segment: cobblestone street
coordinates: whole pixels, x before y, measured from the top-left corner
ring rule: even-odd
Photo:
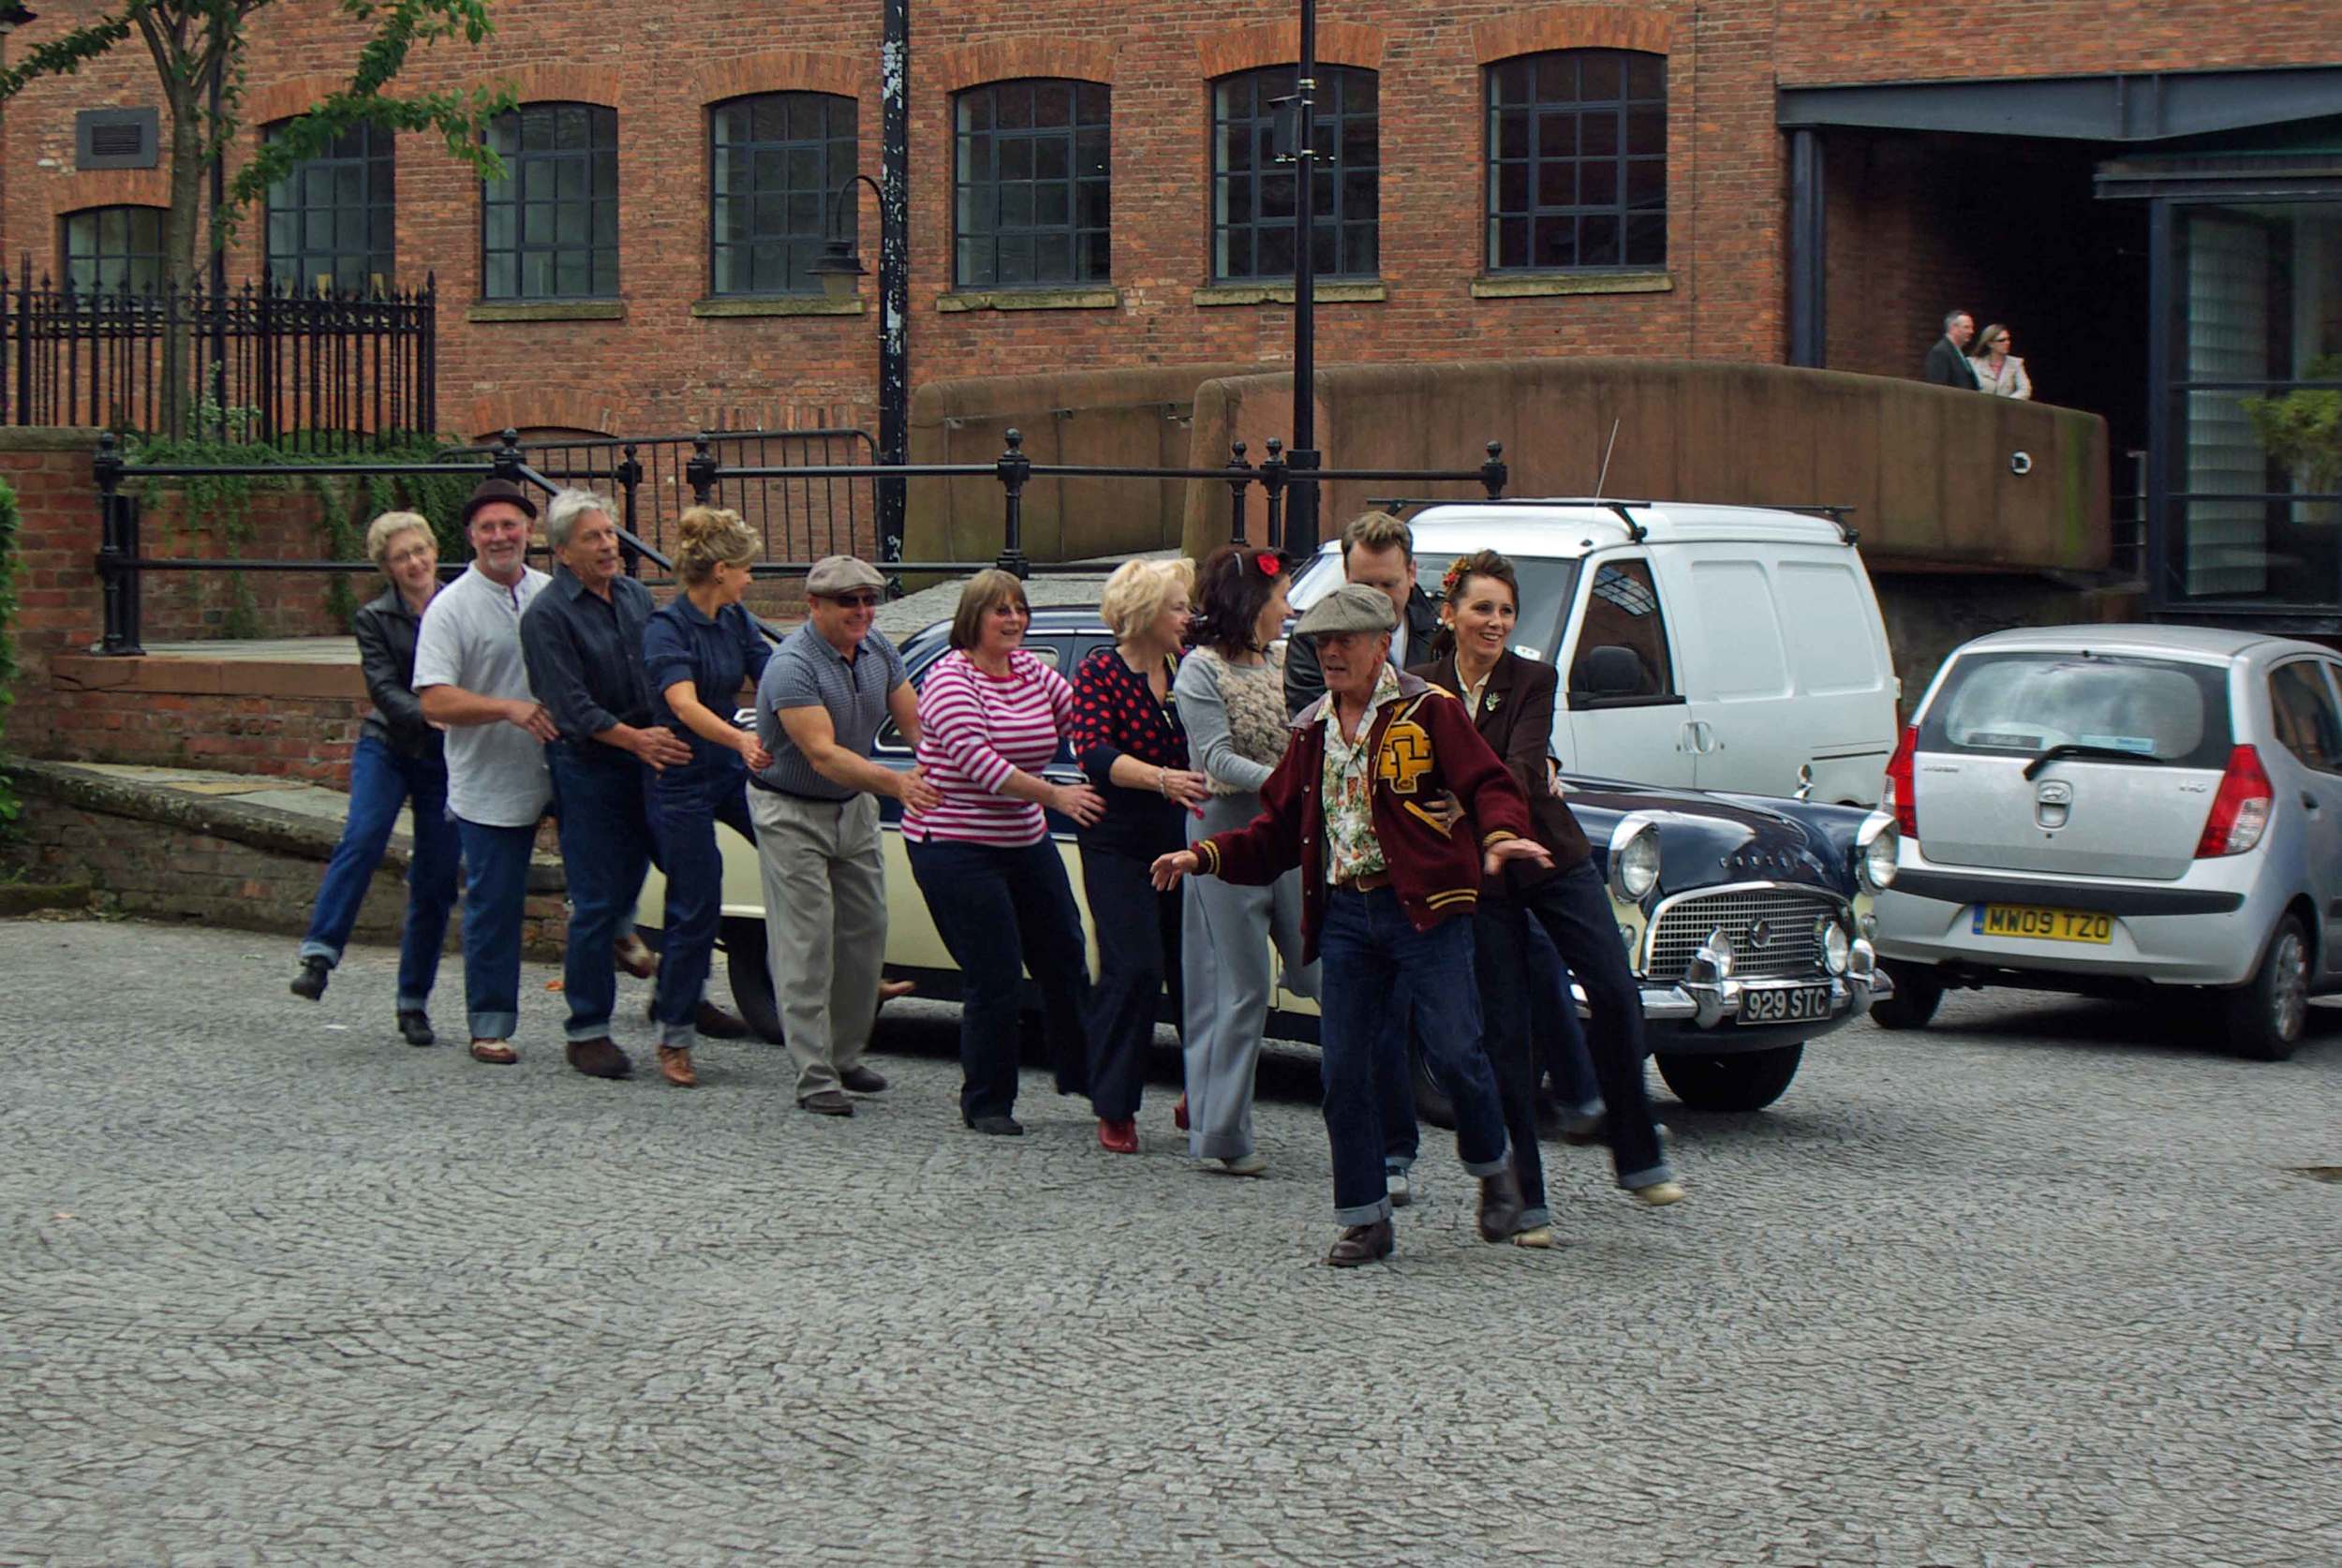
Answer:
[[[442,972],[439,1048],[409,1049],[390,1029],[391,952],[357,948],[317,1006],[287,996],[292,940],[137,924],[0,922],[0,1563],[534,1563],[1183,1561],[1341,1563],[2279,1565],[2342,1563],[2342,1188],[2312,1173],[2342,1165],[2342,1015],[2326,1013],[2294,1062],[2231,1061],[2142,1010],[2021,994],[1955,994],[1924,1035],[1859,1028],[1814,1046],[1789,1094],[1765,1115],[1697,1117],[1660,1095],[1691,1203],[1647,1213],[1612,1190],[1600,1151],[1547,1148],[1563,1249],[1543,1255],[1475,1240],[1469,1184],[1427,1131],[1426,1203],[1402,1213],[1393,1262],[1345,1275],[1319,1264],[1333,1229],[1312,1054],[1281,1051],[1264,1075],[1264,1181],[1201,1172],[1170,1129],[1171,1087],[1149,1091],[1137,1159],[1102,1154],[1086,1107],[1026,1074],[1020,1142],[960,1131],[951,1009],[891,1008],[875,1061],[895,1086],[843,1121],[796,1112],[785,1053],[761,1043],[704,1046],[700,1089],[584,1079],[561,1065],[556,969],[528,968],[517,1069],[478,1067],[461,1053],[460,964]],[[647,1058],[643,984],[626,981],[624,1045]]]

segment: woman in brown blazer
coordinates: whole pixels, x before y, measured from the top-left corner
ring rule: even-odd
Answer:
[[[1645,1087],[1641,1003],[1588,841],[1564,800],[1552,791],[1548,764],[1559,674],[1551,665],[1522,658],[1508,647],[1519,606],[1517,575],[1508,560],[1494,551],[1458,559],[1444,581],[1443,628],[1433,661],[1412,672],[1464,700],[1479,732],[1505,762],[1529,796],[1535,836],[1551,855],[1551,869],[1533,865],[1505,870],[1503,883],[1484,886],[1475,919],[1476,972],[1486,1022],[1485,1047],[1495,1071],[1525,1205],[1518,1244],[1535,1248],[1553,1245],[1534,1120],[1535,1058],[1531,1043],[1528,921],[1534,918],[1584,990],[1592,1014],[1585,1035],[1606,1109],[1605,1126],[1618,1183],[1648,1206],[1671,1205],[1685,1196],[1661,1149]]]

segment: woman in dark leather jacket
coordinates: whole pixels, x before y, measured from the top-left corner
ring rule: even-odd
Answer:
[[[290,988],[295,996],[318,1000],[340,957],[402,807],[411,801],[413,838],[395,1005],[398,1029],[411,1045],[432,1045],[435,1038],[426,1012],[457,888],[460,844],[446,810],[447,777],[440,733],[426,721],[411,686],[420,618],[438,586],[437,541],[428,521],[413,511],[393,511],[375,518],[366,534],[368,555],[389,581],[387,591],[354,613],[352,626],[372,705],[351,760],[348,811],[344,834],[326,869]]]

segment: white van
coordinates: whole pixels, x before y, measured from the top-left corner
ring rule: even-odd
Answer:
[[[1455,557],[1492,548],[1515,562],[1522,592],[1515,651],[1564,673],[1554,754],[1569,771],[1653,784],[1786,797],[1810,783],[1810,799],[1871,806],[1896,742],[1898,686],[1880,611],[1850,531],[1828,517],[1769,509],[1638,501],[1510,500],[1434,505],[1410,519],[1419,584],[1432,597]],[[1291,599],[1297,615],[1341,581],[1339,538],[1327,541],[1297,580]]]

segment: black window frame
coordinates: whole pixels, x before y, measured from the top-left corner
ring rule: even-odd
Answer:
[[[67,287],[80,295],[159,292],[165,278],[163,234],[167,214],[165,208],[141,203],[106,203],[60,214],[57,244],[61,274]],[[125,214],[121,244],[117,247],[106,244],[105,218],[113,214]],[[79,220],[87,220],[91,248],[77,252],[74,232]],[[136,243],[141,216],[152,226],[152,249],[140,248]],[[91,268],[85,281],[79,269]],[[109,279],[108,269],[119,269]]]
[[[858,100],[850,96],[804,89],[738,96],[708,106],[706,133],[709,295],[723,298],[787,297],[821,293],[823,284],[809,269],[824,248],[833,194],[858,171]],[[839,237],[851,242],[855,238],[858,202],[839,202]],[[724,140],[725,120],[740,116],[749,134],[737,142]],[[734,169],[734,160],[745,160],[746,185],[727,190],[723,177]],[[818,115],[818,135],[796,136],[801,111]],[[743,207],[748,214],[739,236],[726,238],[727,217]],[[763,138],[761,121],[764,114],[778,116],[778,134]],[[797,181],[808,158],[813,161],[811,185]],[[741,283],[735,270],[745,267],[748,282]],[[763,182],[767,172],[776,176],[770,189]]]
[[[1640,50],[1585,49],[1544,52],[1509,57],[1485,67],[1483,89],[1483,266],[1490,274],[1653,273],[1668,266],[1668,56]],[[1519,136],[1510,135],[1506,116],[1519,115]]]
[[[1290,114],[1271,102],[1294,93],[1297,68],[1290,65],[1257,67],[1216,78],[1208,84],[1211,192],[1207,235],[1212,283],[1239,285],[1292,278],[1297,170],[1271,162],[1280,121]],[[1368,281],[1379,279],[1379,73],[1367,67],[1320,65],[1316,113],[1320,157],[1313,183],[1319,187],[1312,229],[1316,278],[1333,281]],[[1240,141],[1249,164],[1241,170],[1231,168],[1231,153]],[[1228,96],[1239,88],[1247,96],[1240,113],[1232,112]],[[1270,192],[1282,187],[1282,213],[1270,214]],[[1264,264],[1262,257],[1281,255],[1283,265]],[[1365,264],[1356,266],[1355,244],[1364,251]],[[1356,156],[1363,141],[1368,158],[1361,164]],[[1248,215],[1232,219],[1230,211],[1240,206]],[[1242,271],[1231,259],[1242,255]]]
[[[617,113],[607,106],[571,100],[542,100],[521,105],[494,120],[482,135],[507,166],[504,182],[482,181],[479,243],[481,297],[485,301],[526,303],[619,298]],[[558,238],[565,204],[584,201],[584,239],[564,241]],[[583,254],[586,274],[583,287],[563,287],[564,258]],[[581,111],[586,133],[584,147],[562,146],[563,133],[575,124],[563,118]],[[530,239],[528,208],[547,208],[548,237]],[[546,287],[529,288],[530,258],[546,257]],[[512,214],[506,244],[491,243],[499,210]],[[499,288],[495,262],[503,256],[512,259],[510,281]],[[574,167],[583,189],[562,194],[564,171]],[[497,145],[498,136],[510,126],[511,148]],[[531,132],[541,126],[542,145],[530,148]]]
[[[265,194],[262,225],[266,266],[271,282],[300,294],[315,290],[315,258],[331,258],[334,290],[366,291],[378,280],[384,290],[395,282],[395,133],[371,122],[361,122],[343,133],[327,152],[299,163]],[[341,244],[344,214],[355,214],[363,237],[355,250]],[[332,239],[321,247],[309,243],[315,220],[322,215],[330,225]],[[363,253],[363,272],[353,279],[346,279],[341,262]],[[298,234],[290,245],[279,244],[280,220],[289,220]],[[322,183],[328,189],[321,208],[310,200],[313,185]],[[268,126],[263,135],[273,141],[286,121]],[[299,200],[286,206],[286,198],[297,191]],[[356,188],[350,199],[345,199],[353,181]]]
[[[1111,284],[1112,92],[1108,84],[1070,78],[1016,78],[977,84],[954,94],[952,107],[954,138],[952,277],[954,288],[984,290],[1102,287]],[[1064,121],[1044,124],[1043,94],[1059,89],[1066,91]],[[1049,190],[1062,186],[1064,219],[1042,222]],[[1052,142],[1063,143],[1062,175],[1042,173]],[[1009,174],[1008,148],[1022,145],[1024,174]],[[1055,253],[1066,259],[1062,269],[1048,266]],[[1025,190],[1021,205],[1010,199],[1017,185]],[[1021,221],[1006,216],[1013,210],[1027,214]],[[1004,265],[1021,253],[1024,265]]]

